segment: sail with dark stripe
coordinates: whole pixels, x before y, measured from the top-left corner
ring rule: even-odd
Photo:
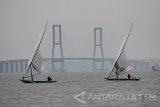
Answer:
[[[117,76],[118,75],[126,74],[126,73],[132,69],[131,65],[130,67],[127,61],[127,58],[125,54],[125,46],[126,44],[132,29],[133,25],[132,23],[130,30],[128,34],[125,38],[122,44],[115,60],[112,66],[110,76],[109,74],[108,78]]]
[[[47,64],[41,54],[39,49],[43,39],[47,26],[47,25],[46,23],[45,29],[43,31],[40,35],[37,41],[32,54],[28,62],[28,63],[25,75],[24,74],[23,79],[27,78],[31,78],[33,82],[33,76],[37,75],[44,71],[47,66]]]

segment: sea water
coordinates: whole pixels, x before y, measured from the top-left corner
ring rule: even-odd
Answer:
[[[55,83],[23,83],[19,80],[23,74],[17,73],[0,73],[0,107],[160,107],[160,72],[137,72],[136,75],[142,79],[139,81],[110,81],[104,80],[104,77],[108,75],[106,72],[98,72],[100,71],[92,72],[93,71],[87,72],[57,72],[47,73],[40,76],[41,80],[46,80],[47,76],[49,75],[54,79],[59,81]]]

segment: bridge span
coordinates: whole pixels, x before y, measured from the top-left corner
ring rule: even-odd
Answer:
[[[88,63],[89,64],[88,69],[92,70],[97,70],[100,68],[96,69],[95,69],[94,64],[94,63],[96,59],[96,63],[101,62],[103,59],[104,63],[104,68],[99,67],[101,68],[99,69],[107,70],[105,69],[109,70],[114,60],[114,59],[107,58],[101,59],[103,58],[53,58],[55,59],[50,58],[46,58],[47,63],[48,61],[49,66],[49,70],[52,71],[57,71],[56,69],[56,65],[54,68],[53,65],[54,64],[61,62],[63,66],[60,67],[63,67],[59,69],[59,71],[64,70],[64,69],[69,71],[71,69],[67,69],[69,65],[69,64],[66,63],[71,62],[75,61],[74,62],[71,66],[73,66],[78,62],[85,63],[85,64],[86,67]],[[18,59],[16,60],[12,60],[0,61],[0,72],[3,73],[8,73],[21,72],[25,72],[27,66],[28,60],[29,59]],[[141,71],[149,70],[150,68],[150,64],[148,62],[135,60],[129,60],[130,65],[133,66],[134,70],[138,71],[142,70]],[[79,69],[83,69],[83,66],[84,64],[81,64],[81,66],[77,65],[75,66],[80,66],[76,68]],[[69,67],[71,68],[73,67]]]

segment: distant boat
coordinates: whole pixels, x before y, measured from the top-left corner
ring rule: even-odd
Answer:
[[[57,81],[53,81],[50,79],[51,80],[41,81],[34,80],[34,76],[35,76],[42,73],[46,68],[47,66],[47,64],[41,54],[39,49],[43,39],[48,23],[46,23],[46,25],[42,33],[39,37],[36,44],[32,54],[28,62],[27,68],[25,73],[24,76],[19,80],[25,83],[52,83]]]
[[[160,71],[160,67],[159,63],[158,63],[155,61],[151,59],[151,66],[153,71]]]
[[[128,34],[125,38],[120,48],[116,58],[114,62],[113,63],[110,74],[108,74],[110,75],[106,78],[103,79],[110,80],[132,80],[137,81],[141,79],[133,77],[132,77],[128,74],[128,78],[118,78],[119,75],[122,75],[127,74],[132,68],[132,66],[129,66],[127,62],[127,59],[125,53],[125,46],[130,34],[132,30],[133,24],[132,24]]]
[[[159,66],[156,64],[152,66],[152,69],[155,71],[160,71],[160,66]]]

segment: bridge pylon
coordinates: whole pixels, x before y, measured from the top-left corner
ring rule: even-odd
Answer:
[[[64,71],[64,59],[62,45],[62,40],[61,33],[62,35],[61,29],[61,25],[55,25],[51,26],[53,27],[53,41],[52,56],[52,70],[55,71]],[[56,58],[55,53],[56,49],[55,51],[55,47],[59,47],[57,48],[60,49],[60,58]],[[58,64],[59,62],[60,66],[57,70],[55,64]],[[55,57],[56,59],[57,60],[54,59]]]
[[[104,70],[104,56],[103,52],[102,37],[102,28],[94,28],[94,45],[93,60],[93,70]],[[99,57],[96,56],[96,51],[97,53],[100,49],[100,52],[101,56]],[[100,64],[100,67],[97,67],[98,63]],[[99,49],[98,51],[96,50]]]

